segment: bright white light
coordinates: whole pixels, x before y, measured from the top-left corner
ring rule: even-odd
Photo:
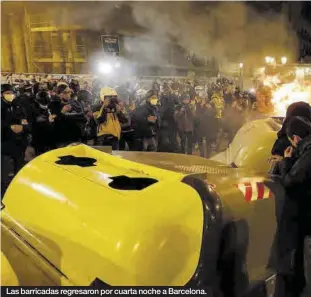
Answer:
[[[120,68],[121,65],[120,62],[116,62],[115,64],[115,68]]]
[[[265,62],[269,64],[270,62],[271,64],[271,60],[272,58],[268,56],[265,57]]]
[[[249,91],[249,92],[254,93],[256,92],[255,88],[251,88]]]
[[[107,74],[111,72],[112,70],[112,66],[110,64],[106,63],[99,63],[99,64],[98,68],[101,73]]]
[[[244,64],[243,63],[239,63],[239,67],[242,69],[244,66]]]
[[[296,78],[299,79],[303,79],[304,77],[304,70],[300,68],[299,70],[299,67],[296,71]]]
[[[287,62],[287,58],[286,57],[283,57],[281,58],[281,62],[284,66]]]

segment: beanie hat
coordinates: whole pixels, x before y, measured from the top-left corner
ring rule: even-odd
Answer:
[[[5,92],[10,91],[15,92],[15,90],[13,86],[14,85],[8,84],[1,84],[1,94]]]
[[[286,117],[287,118],[295,116],[298,116],[303,117],[311,121],[311,107],[308,103],[304,102],[300,101],[302,102],[297,102],[293,103],[287,108]]]

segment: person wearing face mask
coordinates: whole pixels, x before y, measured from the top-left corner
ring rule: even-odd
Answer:
[[[36,96],[34,101],[31,106],[31,114],[29,119],[31,123],[32,129],[32,145],[35,150],[37,156],[48,151],[54,148],[53,141],[53,123],[54,121],[52,117],[49,109],[49,105],[51,101],[51,95],[46,91],[40,91]]]
[[[159,101],[157,95],[157,91],[149,90],[146,95],[146,102],[144,105],[140,106],[133,111],[131,119],[132,126],[134,130],[135,143],[135,149],[139,151],[157,151],[157,133],[160,126],[160,118],[159,111],[157,106]]]
[[[56,147],[63,147],[75,142],[81,142],[82,138],[82,133],[86,120],[83,108],[79,101],[75,100],[72,100],[71,96],[72,90],[65,84],[60,84],[57,88],[56,93],[58,94],[54,98],[49,107],[51,113],[50,120],[54,121],[53,132],[53,136]]]
[[[29,133],[29,127],[25,111],[21,105],[16,100],[16,95],[13,86],[8,84],[1,84],[1,145],[2,143],[1,152],[1,188],[3,194],[7,187],[10,180],[10,176],[17,173],[21,169],[24,164],[25,151],[27,146],[27,137]]]

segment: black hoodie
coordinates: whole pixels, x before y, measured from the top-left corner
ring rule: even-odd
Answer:
[[[299,206],[301,217],[304,228],[306,228],[308,235],[311,235],[311,135],[306,137],[299,142],[296,150],[296,154],[297,158],[285,158],[282,164],[281,169],[281,173],[284,185],[284,187],[290,192],[290,197],[294,198],[297,202]]]
[[[286,117],[283,123],[281,130],[277,133],[278,138],[274,144],[271,152],[273,156],[274,155],[284,156],[284,152],[287,147],[291,145],[286,135],[286,127],[288,122],[291,117],[298,116],[305,118],[306,120],[311,122],[311,108],[309,104],[304,102],[297,102],[292,104],[288,107],[286,114]]]

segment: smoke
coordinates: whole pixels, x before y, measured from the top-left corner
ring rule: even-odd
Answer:
[[[167,38],[172,38],[180,45],[189,51],[194,51],[198,56],[213,57],[220,60],[224,59],[246,61],[259,59],[262,60],[265,55],[279,56],[294,54],[296,49],[296,41],[293,34],[290,31],[285,15],[281,14],[275,14],[271,12],[260,14],[253,9],[242,2],[199,3],[185,2],[136,2],[132,4],[132,10],[135,21],[141,26],[147,29],[151,36]]]
[[[125,37],[123,47],[127,54],[134,59],[155,65],[164,63],[168,64],[172,63],[172,57],[169,50],[168,40],[172,40],[187,52],[193,52],[198,56],[210,59],[215,58],[220,61],[245,62],[262,64],[264,57],[268,55],[278,57],[284,56],[291,57],[296,57],[297,43],[295,36],[291,30],[286,16],[282,13],[265,12],[261,14],[245,2],[152,2],[80,2],[70,3],[71,7],[70,16],[60,20],[62,24],[81,25],[88,29],[102,32],[106,34],[113,34],[121,32],[129,33],[133,32],[137,37],[129,38]]]

